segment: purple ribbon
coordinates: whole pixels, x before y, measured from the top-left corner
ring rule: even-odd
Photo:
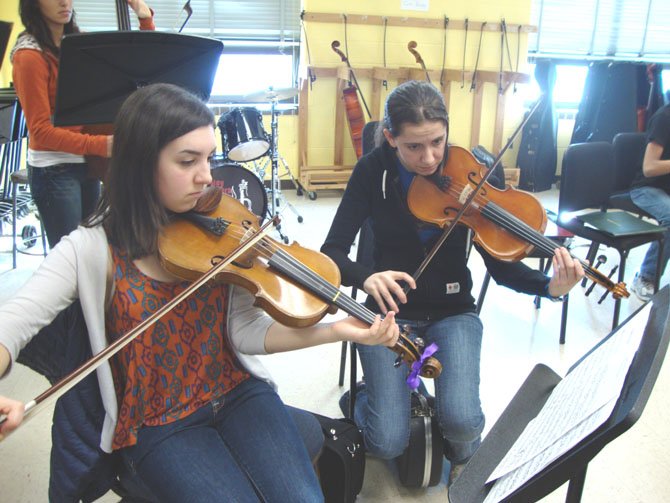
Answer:
[[[413,390],[417,390],[420,382],[419,374],[425,361],[435,353],[438,349],[438,345],[436,343],[432,343],[426,347],[421,356],[419,360],[414,362],[411,367],[411,370],[406,380],[408,386]]]

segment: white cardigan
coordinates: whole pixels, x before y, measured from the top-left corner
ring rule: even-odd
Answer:
[[[40,329],[50,324],[59,313],[79,297],[93,354],[99,353],[106,345],[104,304],[109,255],[106,235],[101,225],[93,228],[80,227],[64,238],[50,252],[37,270],[12,299],[0,306],[0,343],[7,348],[13,362],[17,357],[19,352]],[[254,297],[243,289],[230,286],[227,320],[229,341],[240,362],[251,374],[274,385],[268,372],[254,355],[266,353],[264,343],[267,330],[273,321],[264,311],[253,306]],[[103,451],[111,452],[113,434],[118,416],[118,408],[110,366],[107,361],[96,369],[105,413],[100,446]]]

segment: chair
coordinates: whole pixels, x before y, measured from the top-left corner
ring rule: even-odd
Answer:
[[[356,262],[372,266],[373,264],[373,249],[374,237],[370,220],[366,219],[363,223],[359,232],[357,249]],[[353,417],[353,412],[355,400],[355,393],[357,378],[357,374],[356,343],[349,343],[350,351],[350,391],[352,389],[349,406],[349,417]],[[375,133],[379,123],[378,121],[371,121],[365,124],[362,133],[362,150],[364,155],[374,149]],[[348,343],[343,340],[341,350],[341,356],[338,383],[340,387],[344,385],[344,376],[346,361],[347,349]],[[357,290],[354,286],[351,293],[352,298],[356,300]]]
[[[151,503],[156,501],[155,497],[134,482],[122,463],[118,463],[114,455],[105,454],[99,447],[100,431],[105,413],[96,372],[92,373],[59,397],[54,408],[53,418],[49,491],[50,501],[70,501],[76,495],[84,501],[96,500],[110,488],[127,503]],[[87,328],[80,302],[76,300],[57,315],[51,323],[40,330],[19,353],[17,362],[44,376],[53,385],[92,357],[87,334]],[[323,435],[317,419],[310,412],[286,405],[287,412],[292,416],[312,462],[316,462],[323,446]],[[85,470],[89,470],[87,478],[80,477]]]
[[[544,235],[550,239],[556,242],[557,246],[564,246],[568,248],[573,237],[573,234],[554,224],[556,215],[547,209],[548,221],[548,225]],[[539,259],[538,269],[547,275],[552,263],[551,257],[536,249],[534,249],[527,257]],[[568,302],[569,297],[567,294],[563,296],[563,303],[560,330],[559,333],[559,344],[565,343]],[[476,304],[477,314],[480,314],[491,277],[490,273],[486,271],[478,296]],[[535,296],[534,301],[535,308],[539,310],[541,303],[541,297]]]
[[[607,207],[627,211],[642,216],[653,218],[652,216],[634,204],[630,196],[630,191],[631,185],[637,173],[641,168],[645,150],[647,143],[646,134],[637,132],[627,132],[617,134],[613,139],[612,143],[614,150],[614,184],[613,191],[608,200]]]
[[[561,228],[551,224],[552,229],[548,228],[545,232],[545,235],[556,242],[560,246],[567,246],[572,236],[570,233],[565,231]],[[483,304],[491,279],[491,276],[487,269],[485,273],[476,302],[476,313],[480,315]],[[539,259],[539,269],[546,275],[551,265],[551,257],[548,257],[538,250],[535,250],[527,257]],[[490,169],[494,162],[493,155],[486,156],[481,154],[487,152],[480,145],[473,150],[473,155]],[[564,301],[559,340],[561,345],[565,342],[567,307],[567,300],[568,296],[566,294]],[[500,173],[494,173],[491,183],[498,188],[503,189],[505,188],[504,172],[501,164],[496,168]],[[541,300],[539,296],[535,296],[534,303],[537,309],[540,309]]]
[[[28,175],[26,169],[20,169],[13,172],[10,177],[12,189],[12,251],[13,269],[17,268],[17,255],[19,251],[17,240],[17,227],[19,208],[26,208],[32,204],[32,198],[29,193],[25,192],[28,185]],[[40,225],[40,231],[39,236],[33,226],[30,225],[22,227],[21,236],[22,243],[29,248],[34,245],[37,238],[41,238],[43,250],[42,254],[46,257],[47,251],[46,237],[41,218],[37,217]],[[23,194],[19,194],[20,187],[23,187]]]
[[[588,226],[578,217],[572,217],[568,214],[588,209],[604,212],[615,185],[615,179],[612,175],[612,167],[614,163],[614,146],[608,142],[575,143],[568,147],[563,158],[559,196],[557,224],[575,235],[591,242],[586,259],[593,264],[599,245],[604,245],[616,249],[619,254],[618,282],[623,282],[626,270],[626,260],[631,249],[657,241],[662,252],[664,227],[657,226],[654,232],[644,232],[616,235]],[[621,299],[615,299],[612,329],[618,325]],[[659,261],[655,279],[655,291],[658,290],[661,269]],[[646,222],[640,223],[648,227]]]
[[[12,247],[13,269],[17,268],[17,253],[23,251],[19,249],[17,241],[18,233],[18,219],[33,210],[32,198],[28,190],[28,178],[26,169],[20,169],[23,142],[27,135],[27,129],[21,109],[14,95],[5,111],[0,117],[0,128],[4,133],[0,135],[4,142],[1,146],[0,163],[0,183],[2,190],[0,201],[0,230],[3,222],[8,222],[11,218],[12,230]],[[35,244],[37,238],[41,236],[43,248],[43,255],[46,256],[47,251],[45,235],[41,220],[38,215],[41,229],[40,236],[32,225],[22,226],[20,237],[23,244],[29,248]],[[4,102],[0,98],[0,103]]]

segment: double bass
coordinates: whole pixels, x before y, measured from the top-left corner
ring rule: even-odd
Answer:
[[[104,181],[109,164],[109,158],[92,155],[86,155],[85,158],[87,165],[87,169],[88,177]],[[126,0],[115,0],[118,31],[131,31],[131,24],[129,11],[129,7]],[[113,132],[113,124],[100,124],[87,126],[81,131],[87,134],[100,135],[111,135]]]

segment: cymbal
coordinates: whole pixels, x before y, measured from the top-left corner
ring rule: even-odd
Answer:
[[[254,92],[243,96],[244,101],[256,102],[263,101],[283,100],[294,97],[298,95],[298,88],[286,88],[274,89],[271,87],[266,90]]]

